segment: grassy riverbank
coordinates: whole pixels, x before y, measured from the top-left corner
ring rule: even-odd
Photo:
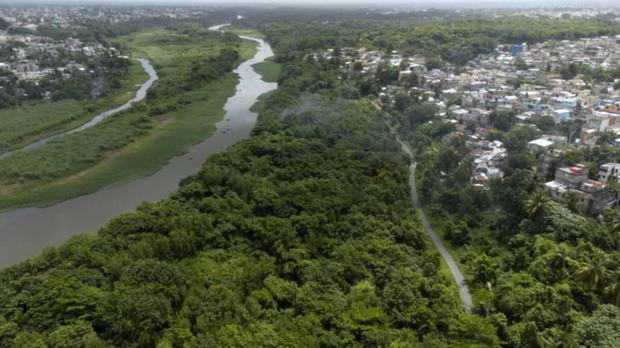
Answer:
[[[66,99],[54,102],[47,100],[37,100],[25,102],[18,106],[0,109],[0,153],[19,148],[43,138],[75,128],[84,123],[99,113],[124,104],[133,97],[140,84],[144,83],[148,78],[148,74],[144,71],[139,63],[134,61],[130,66],[127,73],[121,81],[121,87],[109,90],[104,96],[96,99],[87,99],[79,101],[72,99]]]
[[[277,63],[270,59],[269,59],[261,63],[255,64],[254,63],[253,67],[262,77],[263,81],[268,82],[278,82],[281,72],[281,64]]]
[[[25,154],[18,153],[0,162],[9,165],[14,170],[0,169],[0,211],[27,206],[45,206],[106,187],[115,186],[156,172],[172,157],[186,152],[188,148],[212,135],[215,129],[214,124],[224,116],[223,107],[227,99],[234,94],[238,77],[230,72],[203,80],[196,80],[195,76],[204,73],[214,75],[212,70],[196,72],[196,66],[223,64],[221,52],[234,49],[240,55],[236,63],[254,56],[258,44],[254,42],[216,33],[196,31],[191,35],[183,34],[176,30],[155,29],[150,31],[137,33],[119,39],[120,43],[130,50],[134,57],[150,58],[160,77],[146,101],[112,117],[98,125],[82,132],[62,137]]]
[[[212,135],[215,129],[214,124],[224,116],[223,106],[228,98],[234,94],[238,79],[233,73],[227,75],[196,92],[196,98],[201,93],[209,94],[209,98],[195,102],[172,119],[161,117],[151,131],[125,147],[115,151],[110,151],[105,154],[105,158],[92,167],[61,179],[27,187],[12,194],[0,196],[0,209],[4,209],[34,205],[39,206],[49,205],[106,187],[116,186],[135,179],[153,174],[163,166],[169,158],[185,153],[190,146]]]
[[[278,82],[281,72],[281,64],[274,62],[272,58],[268,59],[261,63],[256,64],[252,65],[256,72],[262,76],[263,81],[268,82]],[[245,27],[232,26],[228,26],[223,28],[223,30],[234,33],[238,35],[244,36],[248,36],[262,39],[266,38],[264,34],[254,29]]]

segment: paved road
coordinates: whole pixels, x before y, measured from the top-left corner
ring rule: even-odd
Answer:
[[[465,281],[465,279],[451,255],[445,247],[440,239],[431,226],[424,213],[420,202],[418,198],[415,182],[415,173],[416,163],[414,163],[409,166],[409,181],[413,203],[422,221],[424,227],[447,264],[454,279],[458,285],[460,298],[464,306],[466,311],[471,312],[473,307],[471,295]],[[413,154],[407,145],[399,139],[397,139],[405,153],[406,152],[413,159]]]

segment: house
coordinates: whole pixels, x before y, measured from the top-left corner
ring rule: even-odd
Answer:
[[[595,129],[589,128],[591,129],[585,129],[582,131],[581,138],[581,144],[588,144],[593,142],[594,140],[594,138],[597,134],[597,130]]]
[[[555,181],[556,181],[570,188],[579,188],[582,182],[588,179],[588,169],[582,165],[579,164],[572,167],[563,167],[556,169],[555,177]]]
[[[567,192],[568,188],[567,186],[557,181],[553,180],[552,181],[546,182],[544,185],[545,188],[550,194],[553,198],[562,198],[566,192]]]
[[[413,75],[411,70],[401,70],[403,71],[399,71],[399,75],[398,79],[399,81],[402,80],[407,76]]]
[[[540,137],[543,139],[549,140],[555,144],[562,143],[567,143],[567,137],[563,135],[544,134]]]
[[[554,149],[545,152],[540,156],[538,157],[537,162],[537,167],[539,171],[543,176],[545,178],[547,178],[551,175],[555,175],[554,171],[555,171],[557,164],[561,162],[561,158],[565,151],[562,149]]]
[[[538,138],[540,139],[533,140],[529,142],[528,143],[528,147],[529,147],[531,151],[535,151],[544,150],[551,146],[553,142],[543,138]]]
[[[503,172],[498,168],[490,166],[486,164],[480,164],[474,169],[475,179],[477,181],[485,181],[489,179],[490,178],[495,178],[500,177],[500,179],[503,175]]]
[[[607,104],[603,105],[603,110],[604,112],[613,113],[620,113],[620,107],[619,105],[614,103],[615,104]]]
[[[571,111],[567,109],[557,109],[552,112],[555,122],[558,123],[570,117]]]
[[[466,122],[472,122],[478,125],[484,126],[488,125],[491,112],[487,110],[477,108],[473,108],[469,110],[462,109],[458,109],[460,110],[467,111],[459,114],[455,114],[455,119],[456,117],[459,121]],[[454,110],[457,111],[459,110]]]
[[[601,132],[604,131],[620,122],[620,115],[601,111],[594,111],[587,119],[587,124],[589,128],[593,128]]]
[[[591,197],[586,207],[586,211],[593,214],[598,214],[604,210],[613,208],[617,202],[617,196],[616,192],[612,191],[609,186],[598,181],[590,180],[584,180],[580,186],[580,190],[591,195]]]
[[[562,198],[569,192],[575,193],[579,198],[580,205],[583,211],[590,214],[599,214],[604,210],[613,208],[618,202],[618,193],[612,189],[608,183],[620,177],[620,163],[607,163],[600,166],[599,171],[599,181],[588,179],[588,169],[579,164],[571,167],[563,167],[556,169],[555,179],[547,182],[543,185],[553,198]]]
[[[463,121],[469,113],[469,110],[459,108],[451,111],[450,110],[450,115],[455,119],[461,121]]]
[[[605,163],[600,166],[599,171],[599,181],[604,184],[608,183],[612,180],[618,181],[618,177],[620,176],[620,163]]]
[[[509,104],[513,106],[515,106],[520,103],[520,98],[514,95],[509,95],[507,96],[503,96],[501,99],[500,103],[505,104]]]
[[[519,53],[523,52],[523,46],[521,45],[511,45],[509,49],[509,52],[512,53]]]

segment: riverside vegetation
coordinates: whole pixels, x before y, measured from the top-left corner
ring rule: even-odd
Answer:
[[[0,161],[0,189],[5,194],[0,197],[0,210],[28,205],[47,205],[154,172],[171,157],[184,152],[187,148],[209,136],[215,130],[214,123],[223,117],[223,104],[233,94],[237,78],[230,73],[236,64],[254,55],[256,43],[239,39],[235,34],[214,32],[197,23],[180,23],[166,28],[156,27],[140,32],[115,38],[118,45],[135,56],[150,59],[160,78],[150,89],[144,102],[135,103],[131,108],[110,117],[100,124],[84,131],[57,138],[38,148],[25,152],[19,152]]]

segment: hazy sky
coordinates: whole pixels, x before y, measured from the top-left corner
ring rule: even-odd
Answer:
[[[620,5],[620,0],[521,0],[517,1],[505,0],[390,0],[386,1],[378,0],[139,0],[135,1],[127,0],[0,0],[0,3],[19,4],[48,3],[69,3],[76,4],[97,3],[101,4],[112,3],[118,3],[135,4],[136,2],[143,3],[160,3],[178,4],[182,3],[221,4],[270,4],[295,5],[328,4],[335,5],[339,4],[356,5],[388,6],[392,5],[416,5],[449,4],[457,6],[465,4],[470,5],[478,4],[483,5],[498,5],[514,7],[526,4],[530,5],[534,4],[539,6],[552,5],[558,6],[565,5],[588,7],[594,4]]]
[[[512,8],[551,7],[595,8],[604,9],[620,8],[620,0],[497,0],[0,0],[0,4],[9,5],[32,4],[56,4],[89,5],[97,4],[102,5],[118,5],[122,4],[133,5],[146,5],[150,4],[161,5],[222,5],[226,6],[275,4],[276,5],[301,6],[316,5],[320,6],[376,8],[398,7],[403,8],[409,7],[420,8]]]

